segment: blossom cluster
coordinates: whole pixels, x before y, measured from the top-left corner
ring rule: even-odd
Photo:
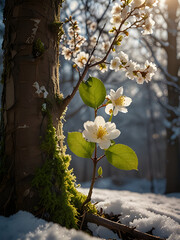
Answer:
[[[71,17],[65,21],[68,21],[70,25],[70,27],[68,29],[68,34],[70,39],[66,42],[68,46],[68,47],[63,46],[62,49],[62,54],[66,60],[70,60],[72,57],[76,57],[77,53],[79,52],[82,45],[85,41],[86,40],[85,37],[81,36],[80,33],[80,29],[78,25],[77,21],[73,21]]]
[[[131,25],[127,27],[128,30],[130,27],[142,27],[144,31],[143,30],[143,34],[151,34],[152,32],[152,27],[154,26],[154,22],[150,13],[149,8],[151,8],[155,5],[156,1],[157,0],[141,0],[125,1],[125,0],[118,3],[120,4],[116,3],[115,4],[112,9],[111,14],[112,12],[112,17],[110,21],[113,26],[114,31],[117,31],[117,28],[124,24],[127,25],[127,24]]]
[[[108,71],[108,65],[111,70],[117,71],[121,70],[126,72],[126,76],[130,79],[134,80],[135,79],[138,84],[142,84],[145,82],[149,82],[157,69],[156,68],[155,64],[148,61],[145,62],[144,66],[140,66],[140,65],[133,61],[128,59],[128,55],[123,52],[118,53],[116,46],[120,46],[123,39],[129,35],[128,30],[132,28],[143,28],[143,34],[148,34],[152,33],[152,28],[154,24],[150,13],[150,9],[156,4],[156,0],[133,0],[131,1],[123,0],[114,4],[111,11],[112,16],[110,22],[112,25],[112,29],[108,32],[113,34],[109,39],[103,40],[100,35],[97,39],[94,35],[90,37],[90,41],[86,41],[84,37],[80,35],[80,29],[77,21],[73,20],[71,16],[66,21],[71,25],[68,29],[68,40],[66,40],[66,45],[62,45],[62,54],[67,60],[71,60],[75,63],[74,66],[78,71],[84,68],[87,63],[88,68],[95,67],[103,73]],[[89,22],[89,26],[92,33],[97,27],[97,23]],[[116,56],[109,62],[107,61],[108,57],[112,51],[116,52]],[[100,49],[100,56],[96,56],[97,49]]]
[[[97,143],[101,149],[105,149],[109,148],[111,144],[111,140],[115,139],[119,136],[121,132],[117,129],[115,123],[111,123],[110,121],[106,122],[102,116],[97,116],[94,121],[88,121],[84,123],[84,129],[85,129],[82,133],[83,136],[87,141]],[[130,105],[132,101],[132,99],[131,98],[124,95],[123,94],[123,87],[119,87],[115,92],[112,88],[110,91],[110,95],[106,96],[107,101],[105,109],[105,111],[108,115],[115,116],[120,112],[127,113],[128,111],[126,107]]]
[[[147,60],[146,61],[143,67],[129,59],[128,55],[121,51],[118,55],[111,60],[110,65],[110,69],[116,71],[122,70],[126,71],[126,75],[129,79],[133,80],[135,79],[138,84],[143,84],[145,80],[145,82],[146,82],[150,81],[152,77],[155,73],[157,69],[155,65]]]

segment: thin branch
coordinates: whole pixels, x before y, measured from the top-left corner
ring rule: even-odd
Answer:
[[[104,156],[105,158],[105,154],[103,155],[97,159],[97,162],[100,161]]]
[[[111,2],[111,0],[109,0],[109,2],[105,10],[99,19],[97,19],[97,23],[99,24],[104,17],[110,6]]]
[[[167,52],[167,51],[169,48],[169,43],[168,42],[164,42],[164,41],[159,39],[153,34],[152,33],[151,38],[153,38],[154,42],[157,43],[158,42],[163,49]]]
[[[152,55],[152,58],[153,56],[155,62],[158,67],[166,77],[170,78],[172,81],[176,82],[178,81],[178,77],[174,76],[172,76],[172,75],[168,73],[168,71],[164,68],[162,66],[159,62],[155,55],[155,54],[150,44],[147,39],[143,37],[143,39],[142,37],[143,41],[147,44],[146,45],[150,51]]]
[[[132,14],[135,10],[144,6],[144,2],[141,6],[135,8],[128,14],[126,18],[122,20],[121,25],[120,23],[118,30],[117,28],[115,36],[105,56],[99,61],[95,63],[90,65],[89,68],[91,68],[95,66],[105,62],[109,54],[113,47],[118,36],[120,32],[125,32],[123,31],[125,30],[121,31],[121,28],[126,21]]]
[[[88,213],[85,217],[85,221],[88,222],[95,223],[95,224],[103,226],[111,230],[120,231],[128,234],[132,236],[137,239],[146,240],[165,240],[159,237],[155,236],[135,230],[135,228],[133,227],[129,227],[125,225],[111,221],[107,219],[100,217],[99,216]]]
[[[180,112],[178,106],[170,106],[170,105],[166,103],[166,104],[161,101],[160,98],[159,99],[156,95],[158,103],[165,109],[170,111],[173,112],[178,118],[180,116]]]

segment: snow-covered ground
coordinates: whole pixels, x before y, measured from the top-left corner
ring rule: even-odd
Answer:
[[[93,201],[98,202],[97,207],[103,209],[105,213],[121,214],[120,215],[119,219],[121,223],[131,226],[135,226],[139,230],[145,232],[151,231],[153,228],[153,234],[169,240],[180,240],[180,193],[171,194],[166,196],[164,195],[148,193],[148,182],[146,183],[142,181],[143,191],[147,193],[139,193],[141,188],[137,188],[138,192],[134,192],[125,190],[109,190],[96,188],[93,192]],[[32,214],[21,211],[16,214],[8,218],[0,216],[0,240],[68,240],[81,240],[98,239],[96,237],[107,239],[119,239],[115,233],[103,227],[91,223],[87,223],[89,228],[95,237],[91,237],[80,231],[72,230],[68,230],[62,227],[57,224],[49,223],[41,219],[35,218]],[[133,183],[129,183],[125,185],[128,190],[135,186],[135,182]],[[81,192],[87,193],[88,189],[84,188],[80,188]],[[107,179],[106,184],[110,184]],[[114,188],[116,186],[110,185]]]

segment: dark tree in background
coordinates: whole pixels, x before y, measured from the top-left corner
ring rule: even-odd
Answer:
[[[170,84],[167,86],[168,94],[168,106],[171,106],[168,110],[168,115],[167,120],[171,123],[171,127],[167,129],[167,168],[166,172],[167,182],[166,191],[167,193],[172,192],[180,192],[180,142],[179,135],[173,136],[176,133],[173,131],[173,127],[180,127],[178,122],[180,119],[180,113],[177,115],[180,99],[179,100],[180,86],[180,77],[178,74],[180,70],[180,56],[178,56],[178,52],[180,49],[178,38],[180,40],[178,29],[178,26],[180,29],[178,17],[180,21],[180,16],[177,17],[178,11],[180,11],[180,2],[173,0],[175,1],[167,1],[168,15],[167,21],[168,37],[168,41],[169,45],[166,49],[167,55],[167,70],[170,75],[171,76],[167,76],[167,81],[171,83],[171,82],[177,84],[177,87],[175,87]],[[176,80],[174,81],[173,76]]]
[[[166,86],[163,97],[164,98],[158,98],[160,103],[166,111],[166,179],[166,193],[175,192],[180,192],[180,143],[179,139],[180,117],[179,106],[180,98],[179,100],[180,92],[180,78],[179,74],[180,68],[180,58],[179,54],[180,48],[180,26],[179,22],[180,18],[180,2],[177,0],[167,0],[163,6],[157,6],[155,13],[154,13],[156,21],[156,30],[150,38],[143,38],[146,44],[151,52],[154,59],[162,74],[162,80],[158,82],[158,81],[155,82],[159,84],[160,89],[165,86]]]

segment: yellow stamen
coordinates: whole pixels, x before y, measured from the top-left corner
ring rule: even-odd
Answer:
[[[100,139],[98,138],[102,139],[105,134],[106,136],[107,132],[107,131],[105,127],[99,126],[97,133],[97,138]]]
[[[124,106],[125,100],[125,96],[120,96],[119,98],[114,101],[115,105],[122,106]]]
[[[86,60],[86,58],[84,57],[80,57],[82,58],[78,61],[81,62],[83,64],[84,64],[84,60]]]

